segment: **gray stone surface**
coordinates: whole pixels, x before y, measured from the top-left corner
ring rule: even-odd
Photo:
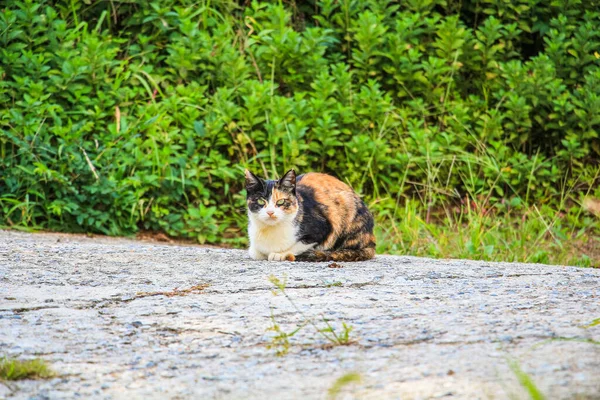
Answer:
[[[243,251],[53,234],[29,234],[0,231],[0,354],[21,358],[43,357],[61,375],[47,381],[23,381],[0,386],[0,398],[212,399],[327,398],[328,389],[344,374],[356,371],[362,378],[361,382],[344,388],[339,397],[367,399],[420,399],[439,398],[492,399],[527,398],[508,362],[515,359],[549,399],[600,399],[600,345],[600,325],[585,327],[600,316],[600,270],[541,265],[379,256],[370,262],[346,263],[339,269],[328,268],[328,263],[253,262]],[[287,277],[287,293],[301,311],[321,325],[323,315],[339,331],[343,321],[353,327],[350,346],[331,346],[308,325],[290,339],[289,354],[279,357],[268,346],[272,341],[272,316],[284,331],[292,331],[303,318],[284,296],[275,296],[267,276]],[[170,296],[175,288],[185,292]]]

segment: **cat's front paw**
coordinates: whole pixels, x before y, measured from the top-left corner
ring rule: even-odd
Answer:
[[[270,253],[268,257],[269,262],[270,261],[295,261],[295,257],[292,253],[286,252],[288,253]]]

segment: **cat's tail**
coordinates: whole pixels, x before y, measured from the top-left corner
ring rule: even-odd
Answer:
[[[295,256],[296,261],[307,261],[311,262],[328,261],[365,261],[374,258],[375,254],[375,248],[371,247],[356,250],[355,249],[325,250],[311,250],[302,254]]]

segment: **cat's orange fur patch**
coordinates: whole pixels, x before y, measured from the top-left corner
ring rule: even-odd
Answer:
[[[346,184],[336,178],[326,174],[318,173],[306,173],[298,184],[310,187],[313,191],[315,200],[325,206],[324,208],[327,218],[331,225],[332,231],[321,246],[325,251],[333,248],[340,237],[349,237],[345,242],[345,247],[362,248],[374,247],[375,237],[371,232],[365,231],[364,219],[358,218],[358,207],[362,205],[355,192]],[[372,257],[375,253],[373,248]]]
[[[290,202],[290,206],[288,208],[282,207],[282,211],[289,214],[291,213],[295,213],[297,209],[297,202],[295,198],[288,193],[279,190],[275,188],[272,191],[271,198],[274,203],[282,199],[286,200]]]
[[[349,186],[337,179],[327,174],[315,173],[307,173],[299,184],[308,186],[313,189],[315,200],[327,207],[327,217],[332,227],[332,232],[323,244],[324,248],[331,248],[345,227],[350,224],[356,211],[354,202],[355,196],[354,192]]]

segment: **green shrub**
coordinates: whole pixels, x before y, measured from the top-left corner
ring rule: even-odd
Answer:
[[[450,2],[438,0],[381,1],[331,0],[296,2],[187,1],[63,2],[25,0],[7,3],[0,14],[0,225],[127,236],[139,230],[158,230],[203,242],[244,244],[243,168],[248,167],[273,177],[289,167],[330,172],[344,178],[371,201],[372,207],[383,214],[416,197],[427,210],[472,200],[486,204],[545,205],[561,210],[577,204],[583,194],[600,194],[597,184],[600,150],[600,3],[596,1],[508,2],[497,0]]]

